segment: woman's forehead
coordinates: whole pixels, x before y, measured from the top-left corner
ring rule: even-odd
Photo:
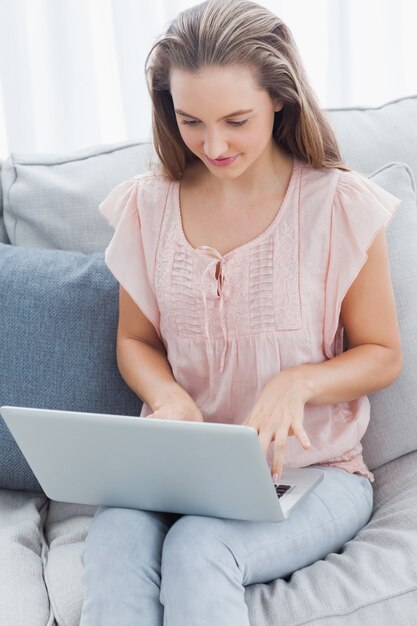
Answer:
[[[192,115],[192,110],[187,110],[186,105],[189,109],[193,104],[198,107],[211,105],[216,105],[216,109],[223,108],[227,109],[226,113],[233,110],[248,109],[264,101],[268,94],[259,88],[256,83],[251,68],[244,66],[209,66],[193,72],[175,68],[170,73],[170,89],[175,107],[184,110]]]

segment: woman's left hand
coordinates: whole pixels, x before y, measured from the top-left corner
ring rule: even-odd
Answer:
[[[270,443],[274,441],[274,451],[272,469],[272,474],[278,474],[278,481],[281,477],[288,436],[296,436],[303,447],[308,450],[312,447],[306,432],[303,427],[304,407],[312,393],[308,383],[295,375],[294,368],[280,372],[270,380],[261,393],[252,410],[242,425],[253,427],[258,433],[260,444],[266,458]]]

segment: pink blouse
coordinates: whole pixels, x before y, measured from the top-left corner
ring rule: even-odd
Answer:
[[[106,265],[154,326],[165,348],[175,379],[191,396],[207,421],[239,424],[245,420],[264,387],[277,372],[303,363],[320,363],[343,352],[343,330],[339,316],[343,298],[367,259],[367,251],[378,232],[390,222],[400,200],[357,172],[347,172],[333,168],[315,169],[295,157],[292,175],[284,199],[274,219],[259,236],[223,255],[210,246],[193,247],[187,240],[182,227],[179,197],[180,182],[167,179],[150,171],[126,180],[113,189],[99,207],[100,212],[116,230],[105,252]],[[375,479],[363,461],[361,440],[371,419],[368,396],[353,401],[316,406],[305,404],[304,426],[313,447],[306,451],[295,437],[289,437],[284,463],[288,468],[319,464],[336,467]],[[144,402],[140,416],[149,416],[153,410]],[[272,442],[266,458],[272,466],[273,448]]]

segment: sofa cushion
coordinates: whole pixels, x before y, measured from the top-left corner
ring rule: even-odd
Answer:
[[[0,490],[0,625],[5,626],[51,626],[55,624],[43,573],[46,561],[47,547],[44,537],[43,530],[48,510],[48,501],[46,497],[38,494]]]
[[[417,370],[417,202],[415,181],[409,167],[399,162],[383,166],[369,177],[377,184],[402,200],[401,204],[386,231],[391,274],[395,297],[403,351],[403,367],[399,377],[392,385],[369,395],[371,406],[371,416],[369,426],[362,440],[364,451],[364,458],[371,470],[410,451],[417,450],[417,397],[416,390]]]
[[[415,147],[417,143],[417,94],[389,102],[377,107],[352,107],[328,109],[327,114],[329,120],[335,131],[343,159],[349,166],[367,175],[387,163],[394,161],[407,163],[411,168],[415,180],[417,180],[417,152]]]
[[[2,166],[2,182],[4,198],[4,222],[10,242],[17,246],[74,250],[86,253],[103,251],[112,236],[112,229],[101,217],[97,210],[98,205],[114,186],[126,179],[147,169],[152,155],[150,143],[126,142],[122,144],[94,147],[63,155],[33,155],[12,153]]]
[[[75,504],[64,503],[50,500],[47,522],[45,526],[45,538],[49,547],[44,575],[50,600],[57,624],[68,626],[72,624],[78,625],[80,621],[83,597],[81,552],[92,518],[97,507]]]
[[[25,248],[0,243],[0,327],[8,331],[0,333],[0,405],[27,406],[41,408],[134,415],[140,415],[142,402],[126,385],[118,371],[115,352],[118,314],[118,283],[106,266],[103,253],[86,254],[68,251]],[[0,487],[12,489],[41,490],[39,486],[3,420],[0,418]]]

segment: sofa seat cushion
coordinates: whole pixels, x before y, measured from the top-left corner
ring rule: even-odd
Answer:
[[[57,624],[68,626],[73,624],[78,626],[80,620],[83,597],[83,591],[81,577],[82,570],[81,551],[93,515],[97,507],[86,505],[64,503],[50,500],[47,522],[45,526],[45,538],[49,546],[45,569],[45,581],[49,594],[50,600]]]
[[[315,626],[355,626],[362,624],[377,626],[392,624],[412,625],[417,604],[417,500],[415,494],[415,479],[417,472],[417,452],[412,452],[375,470],[374,497],[374,511],[368,524],[337,553],[333,553],[284,579],[278,579],[269,583],[247,586],[245,594],[252,626],[266,626],[311,624]],[[51,502],[44,532],[49,546],[45,577],[57,625],[78,626],[83,602],[81,551],[95,508],[85,506]]]
[[[55,623],[44,580],[43,574],[46,561],[47,547],[43,534],[43,530],[48,508],[48,500],[45,496],[28,492],[0,490],[0,625],[5,626],[51,626]]]

